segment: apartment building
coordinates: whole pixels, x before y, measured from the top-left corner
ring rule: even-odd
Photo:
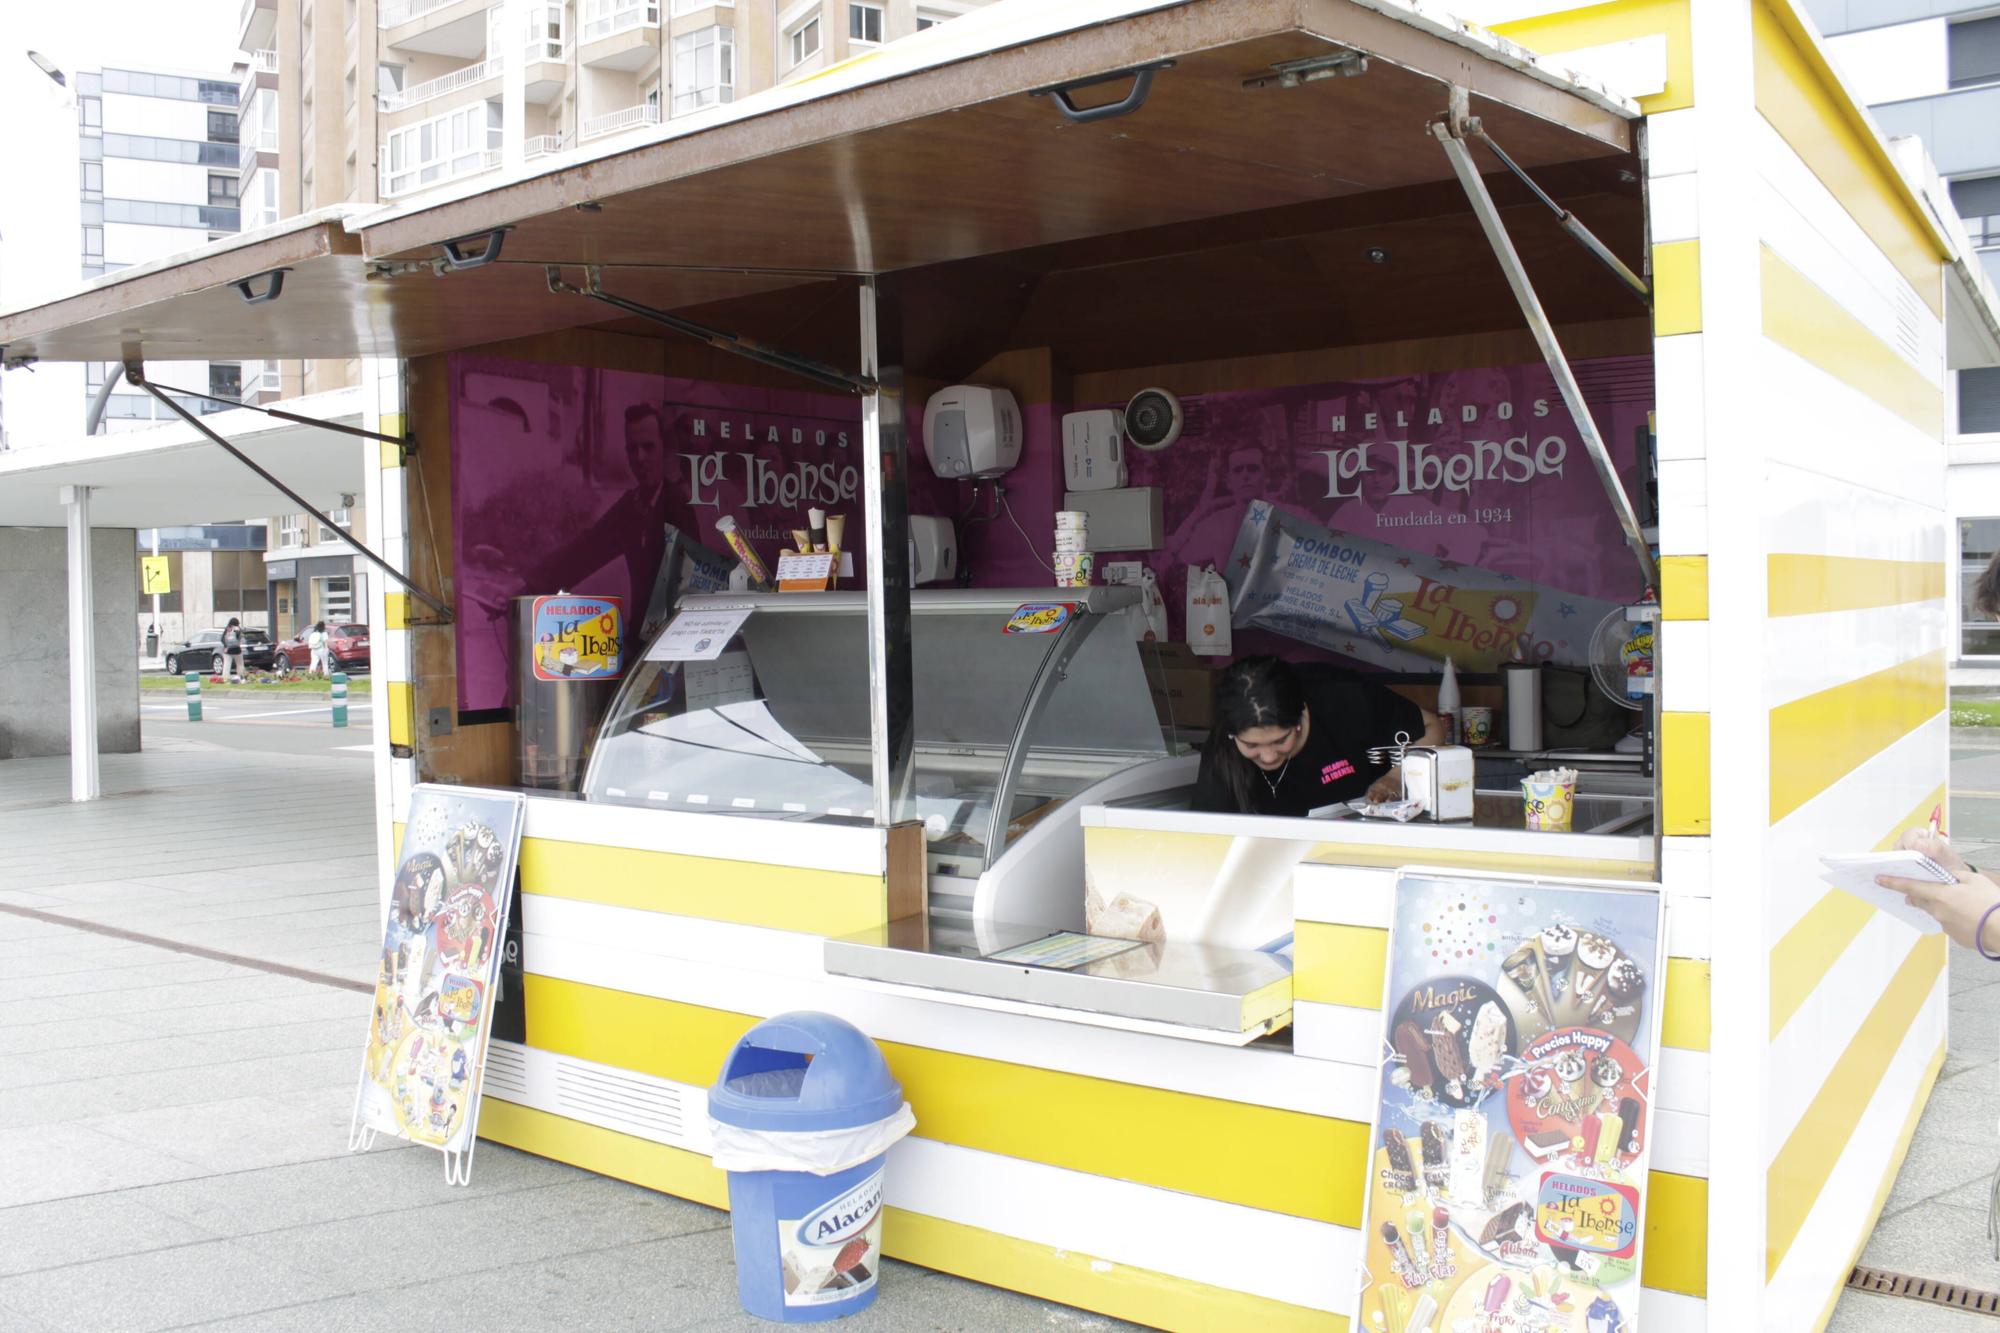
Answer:
[[[1918,137],[1946,183],[1954,204],[1989,276],[2000,285],[2000,16],[1992,0],[1804,0],[1843,71],[1887,135]],[[1951,474],[1947,493],[1954,520],[1948,557],[1961,587],[1953,600],[1953,682],[1966,685],[2000,685],[2000,624],[1973,611],[1969,596],[1972,582],[2000,545],[2000,368],[1953,371],[1947,399],[1951,416]]]
[[[124,69],[66,70],[46,58],[32,61],[10,52],[4,78],[33,99],[22,134],[35,142],[10,164],[15,188],[0,215],[0,236],[20,240],[22,266],[9,265],[7,301],[16,305],[35,295],[37,285],[59,287],[197,247],[237,231],[237,77],[181,71]],[[9,370],[0,389],[8,404],[6,446],[15,449],[85,433],[89,405],[115,368],[102,364]],[[164,385],[234,398],[241,388],[241,367],[234,363],[176,362],[148,366]],[[117,432],[176,418],[152,397],[120,381],[108,397],[100,429]],[[51,272],[46,256],[74,246],[75,268]],[[222,407],[184,395],[181,404],[202,415]]]

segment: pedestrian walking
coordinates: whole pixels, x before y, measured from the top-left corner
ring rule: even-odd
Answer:
[[[221,674],[225,683],[232,681],[240,682],[244,680],[243,665],[244,644],[239,619],[231,616],[225,627],[222,635]]]
[[[309,674],[323,676],[328,673],[327,635],[325,621],[318,621],[307,636],[307,643],[310,650]]]

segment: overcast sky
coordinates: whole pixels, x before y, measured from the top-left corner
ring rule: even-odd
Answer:
[[[235,47],[242,0],[0,0],[0,83],[36,75],[23,54],[30,49],[40,51],[65,71],[114,67],[227,76],[238,55]]]

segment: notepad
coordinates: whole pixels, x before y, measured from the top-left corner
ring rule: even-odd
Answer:
[[[1838,857],[1822,857],[1822,880],[1863,900],[1925,933],[1935,933],[1941,929],[1936,919],[1909,903],[1903,895],[1876,884],[1876,876],[1884,875],[1949,884],[1956,880],[1953,874],[1928,856],[1915,851],[1902,850]]]

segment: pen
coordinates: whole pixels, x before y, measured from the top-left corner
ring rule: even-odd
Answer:
[[[1941,806],[1934,806],[1929,822],[1929,832],[1933,839],[1938,838],[1940,831]]]

